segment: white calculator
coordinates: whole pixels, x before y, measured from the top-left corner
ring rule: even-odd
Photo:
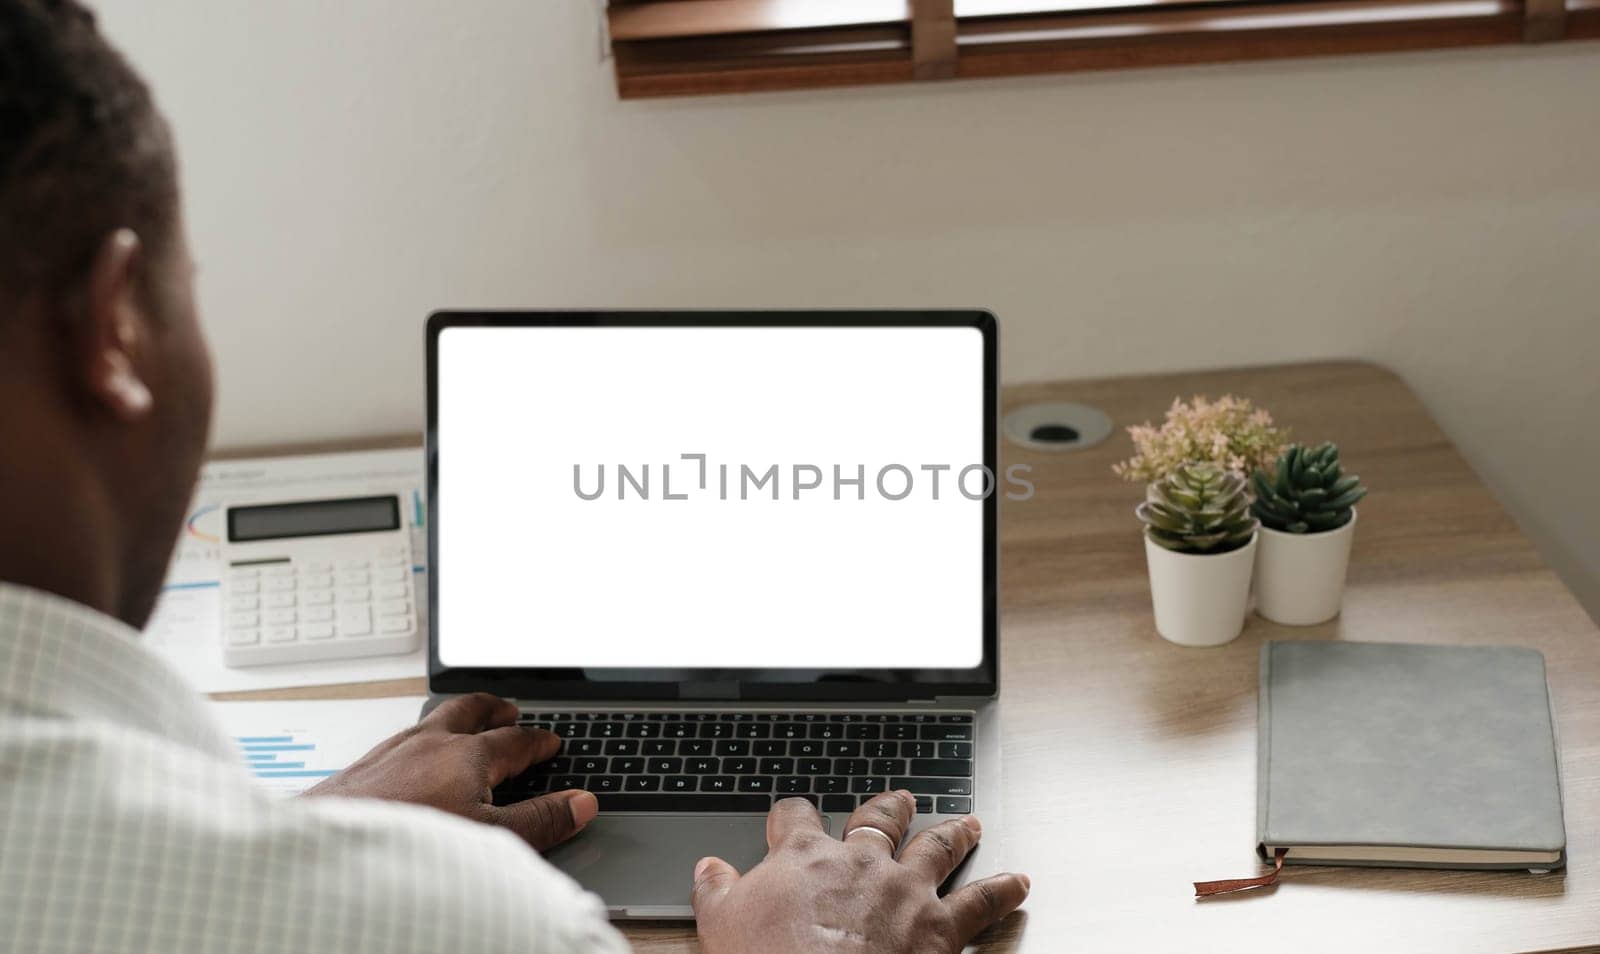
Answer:
[[[409,653],[418,645],[418,620],[414,590],[411,537],[402,520],[399,495],[372,496],[231,506],[226,509],[226,529],[223,544],[223,661],[229,668]]]

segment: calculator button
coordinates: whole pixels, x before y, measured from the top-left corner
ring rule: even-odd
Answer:
[[[292,626],[281,626],[272,628],[266,630],[266,637],[268,642],[276,643],[293,642],[297,640],[297,634],[296,629]]]
[[[370,600],[370,590],[365,587],[352,587],[341,590],[339,594],[339,600],[342,602],[366,602]]]
[[[293,578],[281,577],[272,577],[264,580],[264,589],[270,592],[278,592],[292,590],[295,584]]]
[[[260,632],[256,629],[235,629],[228,634],[228,641],[231,646],[243,646],[256,645],[260,639]]]
[[[352,559],[350,560],[344,560],[339,563],[339,569],[347,571],[354,571],[367,569],[369,565],[368,561]]]
[[[293,607],[296,603],[295,593],[290,592],[283,593],[274,593],[268,594],[265,598],[265,605],[269,608],[276,608]]]
[[[236,567],[231,569],[232,575],[235,580],[254,579],[259,576],[259,569],[255,567]]]
[[[340,636],[360,636],[370,634],[372,630],[370,613],[365,607],[344,608],[339,612],[338,625]]]
[[[324,561],[308,561],[301,564],[301,567],[304,572],[314,574],[325,574],[331,572],[332,568],[332,564]]]
[[[411,622],[409,618],[386,618],[381,621],[381,631],[389,633],[404,632],[409,631],[412,627]]]
[[[399,554],[392,554],[377,561],[378,566],[387,568],[396,567],[403,567],[405,563],[404,557]]]
[[[335,632],[334,626],[330,623],[312,623],[305,625],[300,628],[305,638],[309,640],[320,640],[332,638]]]
[[[242,628],[248,628],[258,626],[260,621],[259,613],[254,612],[235,612],[230,614],[229,619],[230,627],[235,629]]]
[[[407,587],[401,584],[393,584],[377,587],[376,590],[377,596],[382,599],[406,599],[409,595]]]
[[[323,589],[330,588],[333,584],[333,576],[328,573],[321,573],[302,577],[301,584],[302,588],[319,589]]]
[[[295,622],[296,616],[294,609],[278,609],[266,611],[265,618],[267,623],[275,625],[291,624]]]
[[[328,622],[334,620],[334,609],[330,606],[310,606],[301,608],[299,614],[301,621],[312,622]]]
[[[355,572],[341,572],[339,575],[339,582],[341,586],[363,586],[369,583],[369,574],[363,571]]]
[[[334,593],[330,590],[307,591],[301,595],[301,601],[304,605],[313,606],[323,606],[332,604],[334,600]]]
[[[268,576],[289,576],[294,574],[294,568],[292,564],[286,563],[267,566],[264,570],[264,574]]]
[[[392,568],[390,569],[380,569],[373,574],[377,582],[384,583],[396,583],[405,580],[405,570],[398,568]]]
[[[402,600],[396,600],[387,602],[380,604],[378,611],[381,616],[387,617],[408,615],[409,609],[409,602]]]
[[[231,608],[238,610],[255,610],[259,608],[260,601],[258,597],[254,596],[231,595],[229,600]]]
[[[229,585],[233,593],[255,593],[259,592],[260,586],[259,580],[254,578],[242,579],[235,577]]]

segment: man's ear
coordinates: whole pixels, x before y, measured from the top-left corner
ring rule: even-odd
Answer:
[[[86,322],[79,358],[80,373],[91,397],[120,420],[133,423],[149,415],[153,402],[151,391],[140,373],[138,359],[141,349],[148,346],[149,322],[140,292],[140,271],[144,252],[140,238],[132,229],[121,228],[108,235],[96,253],[89,277]]]

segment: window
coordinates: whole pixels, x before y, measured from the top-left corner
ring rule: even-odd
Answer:
[[[623,98],[735,92],[1176,64],[1591,38],[1600,38],[1600,0],[610,0],[607,15],[619,91]]]

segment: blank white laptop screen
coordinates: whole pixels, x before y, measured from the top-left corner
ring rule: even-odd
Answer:
[[[969,669],[982,663],[984,590],[983,561],[984,422],[982,333],[962,327],[451,327],[437,342],[438,655],[446,667],[541,667],[833,669],[890,668]]]

